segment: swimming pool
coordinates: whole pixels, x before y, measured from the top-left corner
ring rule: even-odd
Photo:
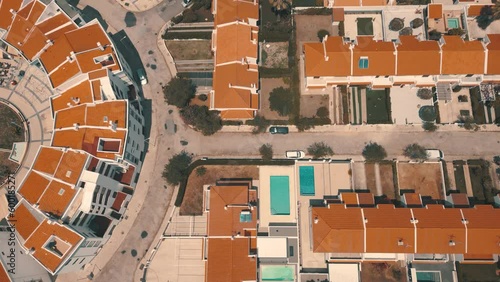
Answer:
[[[261,265],[261,275],[262,281],[294,281],[294,267],[285,265],[282,266],[278,265]]]
[[[299,169],[300,194],[300,195],[305,196],[314,196],[315,194],[314,170],[314,166],[300,166]]]
[[[440,272],[438,271],[417,271],[416,274],[417,278],[417,282],[439,282],[441,281]]]
[[[290,201],[289,180],[289,176],[270,176],[270,207],[272,215],[290,215]]]
[[[447,20],[448,28],[451,29],[459,28],[460,27],[459,23],[459,19],[457,18],[448,18]]]

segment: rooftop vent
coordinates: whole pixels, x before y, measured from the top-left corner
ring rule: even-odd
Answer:
[[[397,246],[403,246],[404,245],[404,241],[401,239],[399,239],[397,244],[399,245]]]
[[[319,221],[318,217],[315,217],[314,220],[314,224],[318,224]]]
[[[414,224],[418,223],[418,219],[414,218],[411,218],[410,221],[413,225]]]
[[[65,176],[68,178],[71,176],[72,172],[69,170],[67,171]]]
[[[457,244],[452,240],[449,241],[449,246],[454,246]]]

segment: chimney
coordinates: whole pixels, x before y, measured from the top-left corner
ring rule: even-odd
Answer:
[[[457,244],[452,240],[449,241],[449,246],[454,246]]]
[[[403,239],[399,239],[398,242],[398,246],[403,246],[404,244],[404,243]]]
[[[318,224],[319,220],[317,216],[314,218],[314,224]]]
[[[102,46],[100,42],[97,42],[97,45],[100,51],[104,51],[104,46]]]
[[[79,127],[79,123],[74,123],[73,126],[76,132],[77,130],[78,132]]]

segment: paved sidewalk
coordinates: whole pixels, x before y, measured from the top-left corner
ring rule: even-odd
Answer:
[[[165,0],[114,0],[118,3],[124,8],[129,11],[134,12],[140,12],[149,10],[155,7],[164,1]]]

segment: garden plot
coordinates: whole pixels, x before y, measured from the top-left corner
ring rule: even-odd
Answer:
[[[267,43],[260,43],[261,57],[261,66],[268,68],[277,68],[284,69],[288,68],[288,48],[289,42],[269,42]]]
[[[433,199],[444,199],[443,190],[442,167],[441,163],[400,163],[397,164],[397,172],[400,191],[403,190],[411,189],[423,196],[429,196]]]

